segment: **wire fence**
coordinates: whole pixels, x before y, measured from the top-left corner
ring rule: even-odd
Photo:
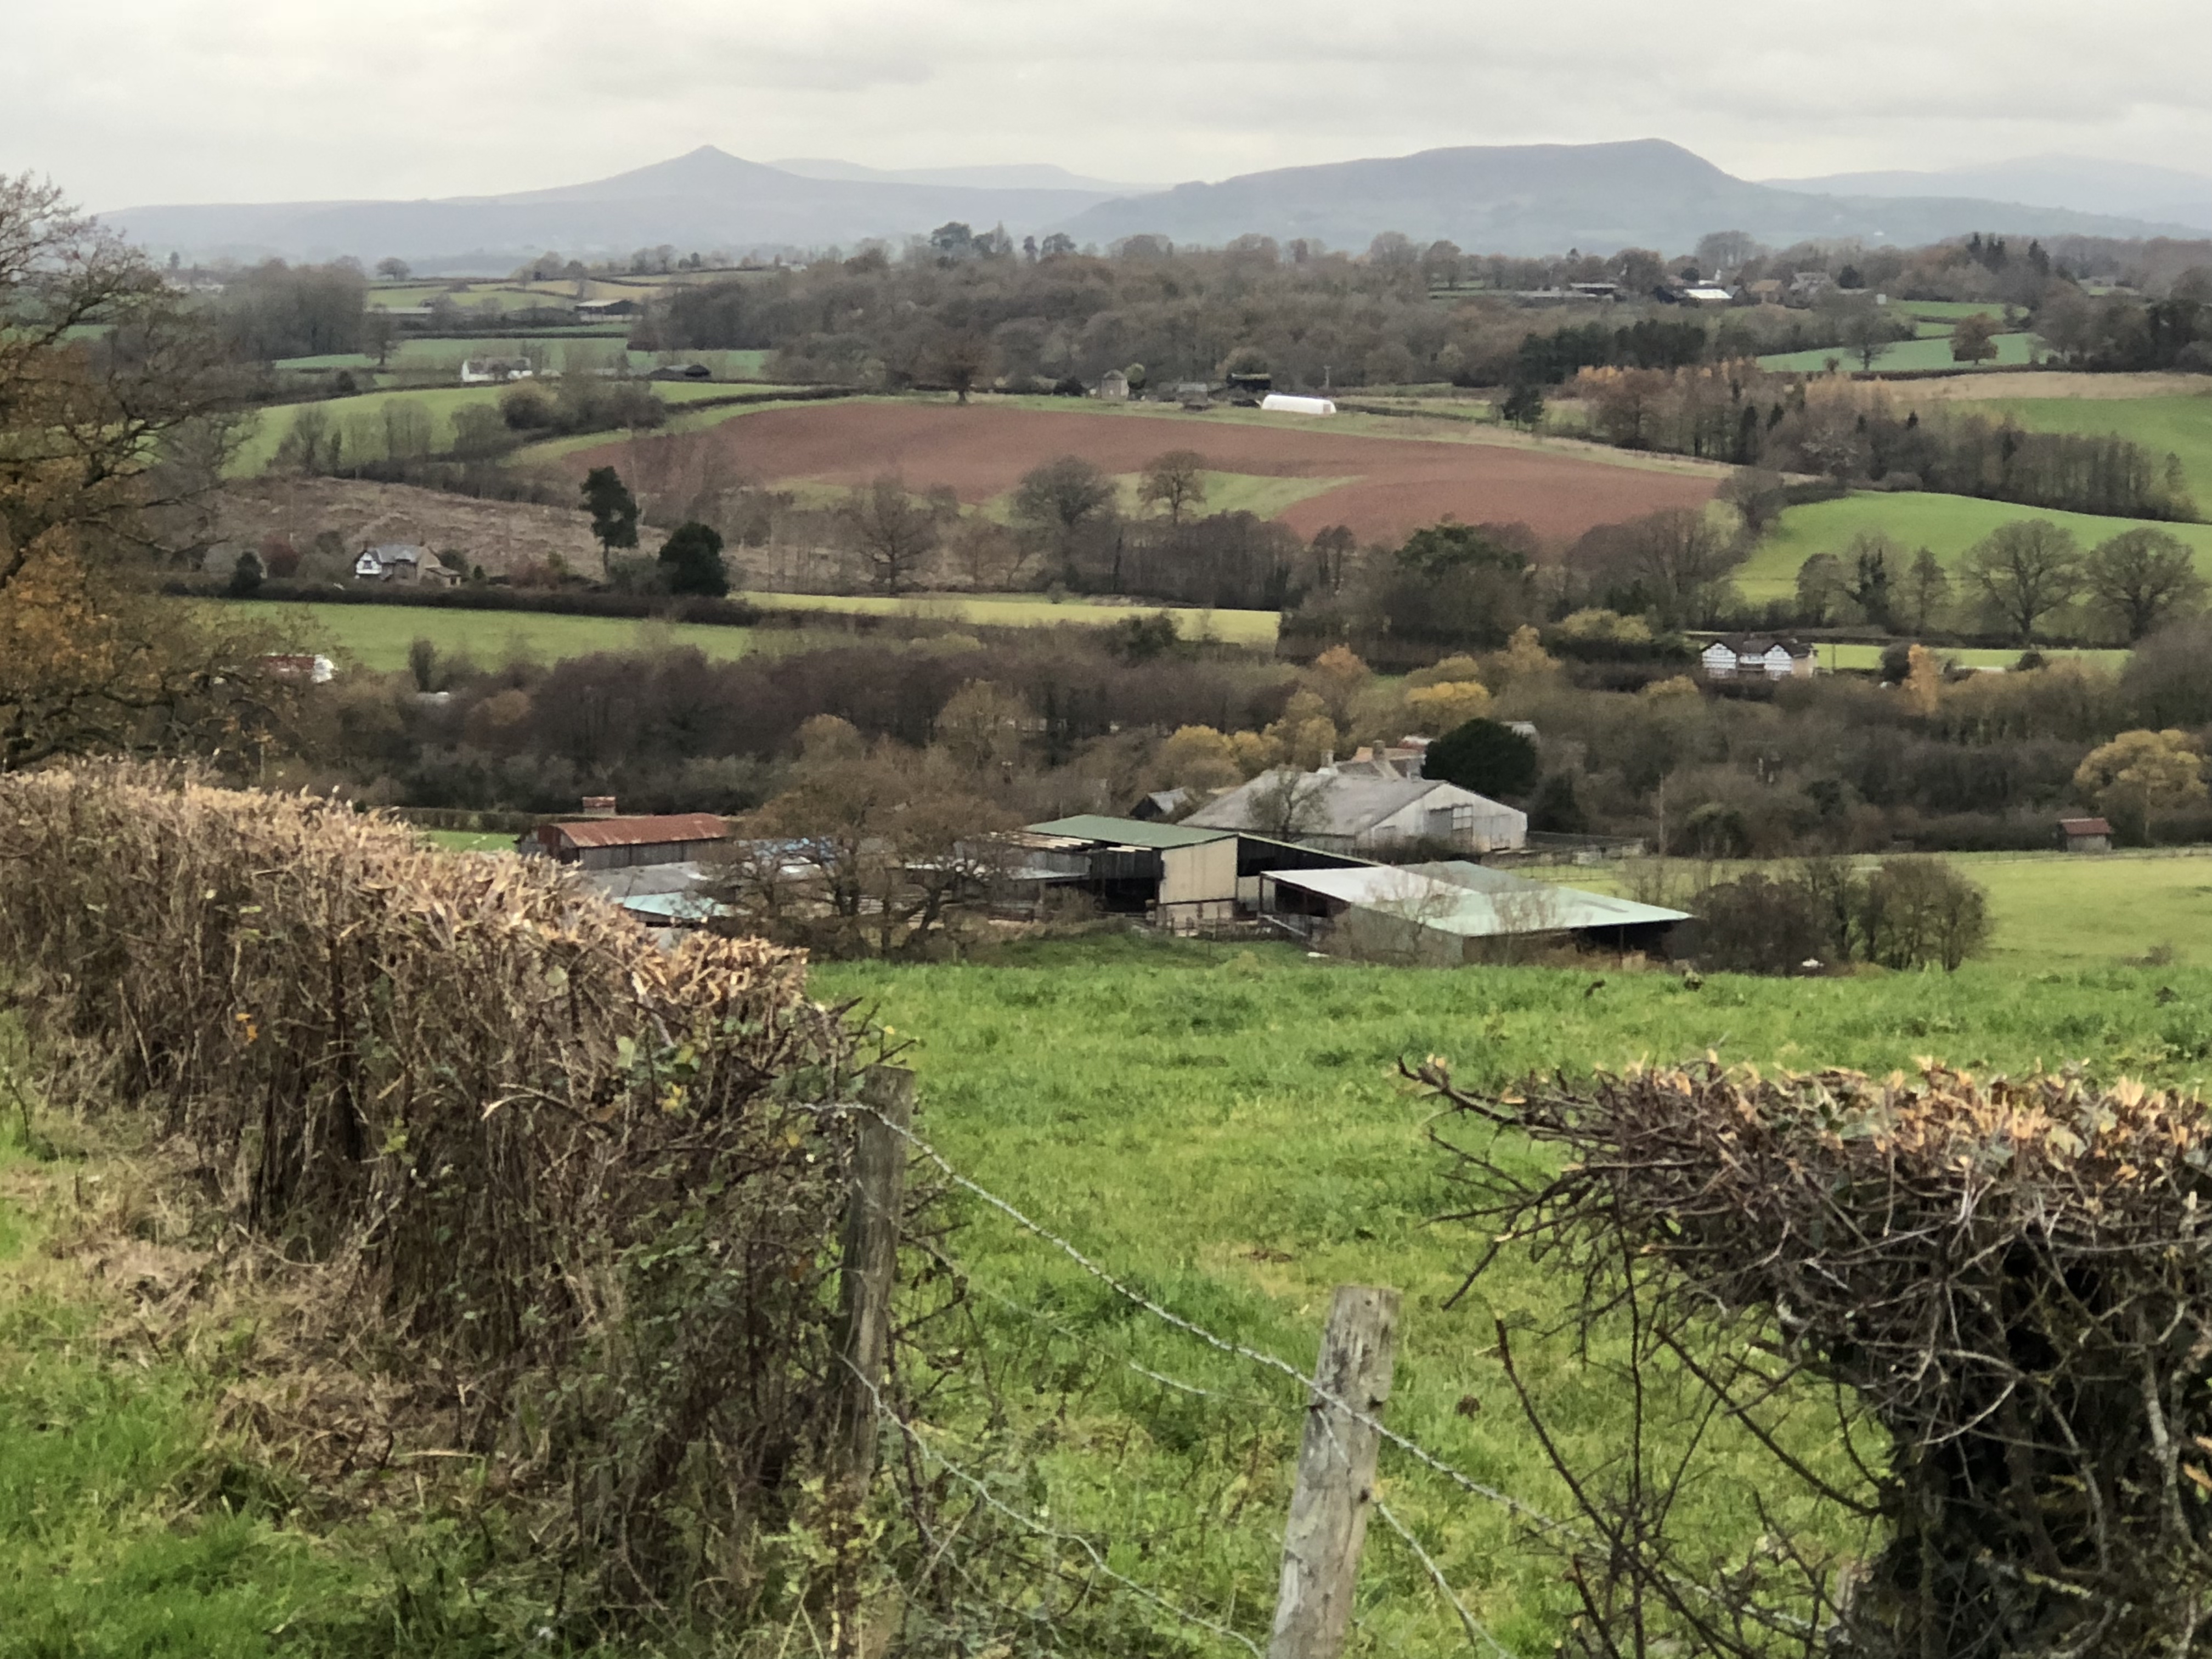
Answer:
[[[1316,1404],[1376,1435],[1382,1443],[1466,1495],[1480,1499],[1534,1530],[1578,1543],[1596,1543],[1579,1528],[1469,1474],[1440,1455],[1323,1386],[1308,1369],[1207,1328],[1142,1292],[1078,1245],[961,1170],[924,1138],[862,1103],[815,1109],[867,1115],[888,1129],[944,1179],[1070,1261],[1123,1303],[1183,1339],[1291,1383],[1309,1411]],[[1001,1520],[1035,1537],[1075,1550],[1099,1576],[1188,1628],[1206,1632],[1259,1656],[1260,1648],[1241,1632],[1174,1601],[1113,1567],[1097,1543],[1009,1503],[993,1491],[988,1479],[956,1460],[925,1426],[900,1417],[870,1384],[884,1421],[934,1466]],[[918,1247],[962,1285],[1025,1320],[1174,1394],[1271,1413],[1288,1409],[1288,1401],[1209,1388],[1147,1366],[994,1287],[930,1243]],[[1473,1613],[1431,1553],[1376,1492],[1371,1507],[1450,1610],[1471,1650],[1516,1658]]]

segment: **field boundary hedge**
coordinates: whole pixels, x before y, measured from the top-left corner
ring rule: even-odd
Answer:
[[[830,1273],[850,1152],[849,1127],[824,1105],[850,1096],[855,1042],[840,1012],[806,999],[804,957],[757,941],[693,935],[671,951],[546,860],[456,859],[424,848],[404,825],[313,797],[222,791],[172,770],[115,766],[0,778],[0,968],[36,1036],[52,1096],[142,1123],[240,1230],[319,1281],[314,1297],[349,1348],[444,1401],[453,1443],[545,1489],[540,1553],[566,1573],[572,1607],[726,1607],[750,1591],[721,1570],[816,1462],[834,1407]]]

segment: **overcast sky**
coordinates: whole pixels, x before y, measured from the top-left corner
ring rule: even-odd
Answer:
[[[84,205],[451,195],[535,188],[592,179],[711,143],[744,157],[830,156],[886,167],[1045,161],[1109,179],[1167,182],[1454,144],[1668,137],[1746,178],[1948,165],[2062,150],[2212,172],[2211,12],[2197,0],[1712,0],[1672,6],[1644,0],[5,0],[0,6],[0,171],[46,173]]]

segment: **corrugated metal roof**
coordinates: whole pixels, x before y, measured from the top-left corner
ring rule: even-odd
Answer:
[[[1407,867],[1370,866],[1354,869],[1287,871],[1272,873],[1273,882],[1402,919],[1431,930],[1467,937],[1486,937],[1644,925],[1688,920],[1685,913],[1490,871],[1513,885],[1486,884],[1481,890]]]
[[[1220,828],[1196,828],[1127,818],[1085,814],[1028,825],[1030,833],[1158,850],[1197,845],[1229,838],[1231,831]]]
[[[2062,818],[2057,821],[2061,830],[2069,836],[2111,836],[2112,830],[2108,820],[2101,817]]]
[[[563,823],[550,826],[571,844],[579,848],[647,845],[723,839],[728,832],[725,819],[712,814],[691,813],[609,818]]]
[[[1472,807],[1481,819],[1505,826],[1508,833],[1525,830],[1525,816],[1509,806],[1437,779],[1362,776],[1338,772],[1296,775],[1297,818],[1311,821],[1298,832],[1352,839],[1411,805],[1424,802],[1428,809]],[[1214,801],[1185,822],[1191,826],[1257,830],[1267,827],[1267,819],[1291,816],[1280,810],[1285,773],[1280,769],[1260,775]]]

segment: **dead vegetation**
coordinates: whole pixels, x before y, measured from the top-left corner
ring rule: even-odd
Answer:
[[[805,995],[803,957],[755,941],[696,938],[672,953],[548,866],[426,853],[404,828],[310,799],[225,793],[170,772],[121,767],[0,779],[0,964],[30,1030],[50,1099],[135,1129],[149,1150],[112,1197],[62,1194],[52,1248],[106,1284],[132,1338],[159,1346],[249,1336],[264,1351],[230,1368],[228,1418],[327,1485],[362,1496],[447,1456],[480,1460],[492,1485],[531,1504],[533,1552],[575,1620],[732,1611],[763,1593],[756,1540],[788,1520],[827,1429],[830,1304],[823,1289],[843,1202],[844,1129],[812,1107],[841,1098],[855,1061],[853,1030]]]
[[[1474,1219],[1499,1249],[1528,1248],[1578,1291],[1565,1322],[1616,1362],[1636,1423],[1601,1467],[1576,1467],[1522,1385],[1503,1324],[1499,1347],[1530,1420],[1582,1510],[1578,1533],[1554,1534],[1583,1607],[1577,1650],[1744,1656],[2185,1655],[2204,1651],[2212,1590],[2212,1117],[2203,1102],[2124,1082],[2105,1090],[2075,1074],[1978,1079],[1926,1061],[1920,1077],[1644,1069],[1582,1084],[1539,1078],[1493,1098],[1466,1094],[1433,1060],[1419,1074],[1483,1133],[1459,1152]],[[1767,1532],[1747,1559],[1717,1559],[1675,1519],[1696,1462],[1680,1450],[1726,1425],[1763,1448],[1768,1476],[1750,1492]],[[1552,1152],[1532,1164],[1522,1136]]]

